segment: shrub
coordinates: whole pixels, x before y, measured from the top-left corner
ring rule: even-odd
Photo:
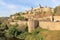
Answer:
[[[15,37],[19,34],[17,34],[18,32],[15,26],[13,26],[11,27],[7,30],[5,35],[7,36],[5,37]]]
[[[24,20],[24,17],[22,16],[20,16],[15,19],[19,20]]]
[[[3,30],[7,30],[8,28],[7,24],[3,23],[0,25],[0,29]]]
[[[17,38],[21,39],[25,39],[26,37],[27,35],[28,37],[28,32],[21,32],[20,35],[17,36]]]

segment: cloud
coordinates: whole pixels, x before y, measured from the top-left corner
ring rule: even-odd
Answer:
[[[40,0],[36,1],[38,0],[23,0],[25,1],[22,0],[18,0],[20,3],[26,6],[34,7],[35,6],[36,7],[40,2]]]
[[[56,5],[56,6],[60,4],[60,0],[51,0],[54,5]]]
[[[52,0],[54,4],[55,7],[60,5],[60,0]]]
[[[21,10],[20,11],[28,9],[30,9],[30,6],[26,5],[28,6],[24,5],[18,4],[20,5],[14,4],[10,4],[6,2],[5,2],[2,0],[0,2],[0,6],[1,5],[9,9],[10,11],[10,9],[13,10],[19,10],[17,11]],[[26,4],[26,1],[25,2]],[[28,3],[27,2],[27,4],[28,4]]]
[[[57,0],[52,0],[52,2],[57,2]]]
[[[5,6],[9,7],[8,8],[12,9],[16,9],[18,7],[16,5],[10,4]]]
[[[5,16],[3,14],[4,13],[5,15],[9,14],[8,15],[14,14],[12,13],[23,11],[31,9],[31,7],[36,7],[40,4],[43,6],[48,6],[55,7],[55,6],[60,4],[60,0],[7,0],[9,1],[5,0],[7,1],[1,0],[0,1],[0,13],[2,13],[1,15]],[[3,12],[3,11],[4,11],[4,12]]]
[[[56,6],[60,5],[60,0],[46,0],[45,6],[47,3],[47,6],[55,8]]]
[[[17,7],[17,6],[13,4],[9,4],[3,1],[0,1],[0,5],[4,6],[10,9],[16,9]]]

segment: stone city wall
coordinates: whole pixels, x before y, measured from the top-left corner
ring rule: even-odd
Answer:
[[[29,19],[28,22],[28,32],[30,33],[38,26],[39,22],[37,20]]]
[[[60,30],[60,22],[47,22],[39,21],[39,26],[42,28],[50,30]]]

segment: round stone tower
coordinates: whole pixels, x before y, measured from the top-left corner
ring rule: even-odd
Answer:
[[[35,28],[39,26],[38,24],[40,23],[38,21],[33,19],[29,19],[28,22],[28,32],[31,33]]]

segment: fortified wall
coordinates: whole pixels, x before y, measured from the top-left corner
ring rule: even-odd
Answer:
[[[54,22],[52,22],[52,17],[52,16],[46,18],[49,18],[51,21],[39,21],[39,26],[42,28],[50,30],[60,30],[60,16],[54,16]]]
[[[9,24],[15,26],[13,25],[18,25],[17,29],[18,31],[23,30],[26,28],[27,24],[27,22],[25,21],[16,20],[13,22],[9,22]]]
[[[28,27],[28,32],[30,32],[31,33],[35,28],[39,26],[40,27],[44,29],[53,30],[60,30],[60,16],[54,16],[54,22],[52,22],[52,13],[54,13],[54,9],[53,9],[49,7],[42,7],[40,6],[36,8],[32,8],[32,9],[25,12],[23,12],[27,14],[21,15],[22,16],[28,19],[28,21],[27,22],[23,21],[11,22],[9,23],[12,25],[16,24],[17,22],[18,25],[23,27],[24,24],[24,27],[27,23]],[[18,16],[13,16],[10,18],[14,19],[16,19],[14,18]],[[32,19],[29,18],[33,17],[32,18]],[[18,28],[19,28],[19,27],[18,26]],[[22,29],[22,28],[21,27],[21,29]]]
[[[34,20],[36,19],[28,19],[28,21],[20,21],[20,20],[16,22],[10,22],[11,25],[13,25],[17,23],[20,27],[17,28],[20,29],[21,27],[24,28],[25,28],[26,23],[28,26],[28,32],[30,33],[35,29],[37,28],[35,27],[40,27],[44,29],[53,30],[60,30],[60,16],[54,16],[54,22],[52,22],[52,16],[48,16],[50,17],[45,17],[38,20],[39,19]],[[48,19],[50,20],[47,20]],[[23,25],[24,25],[24,26],[23,27]]]
[[[35,23],[37,22],[35,21],[33,20],[28,20],[28,32],[30,32],[31,33],[33,29],[34,31],[35,27],[39,27],[35,25],[38,24],[40,25],[38,26],[44,29],[53,30],[60,30],[60,16],[54,16],[54,21],[52,23],[52,16],[50,16],[46,18],[45,16],[45,19],[49,18],[50,20],[51,21],[46,20],[42,20],[41,22],[41,20],[37,20],[37,21],[38,22],[40,23]]]
[[[39,27],[44,28],[42,29],[54,30],[60,30],[60,22],[47,22],[39,21]]]
[[[31,33],[35,28],[39,26],[39,21],[31,19],[29,19],[28,22],[28,32]]]

